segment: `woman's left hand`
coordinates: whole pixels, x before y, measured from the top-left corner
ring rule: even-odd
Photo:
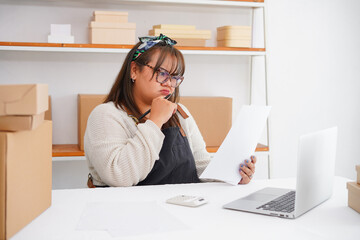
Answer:
[[[255,165],[256,161],[257,161],[255,156],[251,156],[251,161],[247,159],[245,161],[246,164],[240,164],[239,172],[242,178],[239,184],[246,184],[250,182],[252,178],[254,173],[255,173]]]

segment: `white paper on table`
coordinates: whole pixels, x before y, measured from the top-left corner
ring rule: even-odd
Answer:
[[[214,179],[220,180],[235,185],[240,181],[239,166],[246,159],[250,159],[250,156],[254,154],[258,142],[265,127],[267,118],[271,109],[271,106],[243,106],[237,116],[236,120],[233,124],[229,132],[220,147],[207,167],[199,178]]]
[[[121,237],[138,235],[159,233],[173,231],[187,230],[189,227],[169,213],[155,202],[91,202],[93,203],[88,203],[84,210],[76,230],[86,230],[90,231],[99,230],[106,230],[114,237]]]

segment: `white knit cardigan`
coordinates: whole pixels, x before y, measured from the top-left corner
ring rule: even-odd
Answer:
[[[105,185],[117,187],[124,186],[133,186],[145,179],[150,172],[159,156],[165,136],[155,123],[150,120],[136,125],[133,119],[123,110],[117,108],[113,102],[98,105],[91,113],[88,119],[87,126],[84,138],[84,148],[89,170],[93,178],[94,185]],[[178,113],[181,125],[186,135],[195,160],[196,167],[198,175],[202,173],[210,161],[210,156],[206,149],[205,143],[197,126],[194,119],[184,105],[180,105],[189,116],[186,120]]]

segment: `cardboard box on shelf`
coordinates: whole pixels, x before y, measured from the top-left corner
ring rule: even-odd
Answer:
[[[205,47],[206,45],[206,39],[191,39],[181,38],[177,38],[173,40],[176,40],[177,42],[176,46],[186,46],[201,47]]]
[[[0,239],[8,239],[48,208],[51,204],[52,174],[52,125],[51,121],[46,121],[37,128],[30,131],[8,132],[0,132],[0,228]]]
[[[36,128],[41,125],[44,121],[44,118],[45,112],[42,113],[34,115],[25,115],[19,116],[21,115],[12,116],[14,115],[8,116],[0,116],[0,131],[17,131],[32,130]]]
[[[195,30],[196,28],[196,26],[194,25],[182,25],[166,24],[158,24],[160,25],[155,25],[154,24],[153,29],[174,29],[191,30]]]
[[[180,103],[184,105],[190,112],[194,118],[203,137],[207,147],[219,147],[225,138],[232,125],[232,98],[224,97],[180,97]]]
[[[231,127],[232,121],[232,98],[224,97],[181,97],[180,102],[181,103],[186,106],[194,118],[201,132],[207,147],[219,147],[226,136]],[[87,120],[91,112],[95,107],[103,102],[106,96],[106,95],[79,94],[78,101],[78,126],[79,148],[83,151],[83,141],[86,128]]]
[[[51,106],[51,97],[49,94],[48,101],[48,109],[49,110],[45,111],[45,114],[44,119],[47,120],[52,120],[52,114],[51,109],[52,111]]]
[[[128,21],[128,12],[110,11],[94,11],[94,20],[97,22],[112,22],[123,23],[127,23]]]
[[[229,25],[225,26],[217,27],[217,32],[219,32],[224,31],[228,33],[243,34],[243,33],[247,34],[251,34],[251,30],[252,30],[251,26],[242,26],[232,25]]]
[[[90,43],[93,44],[135,44],[135,39],[136,23],[118,23],[98,22],[90,22]]]
[[[357,177],[357,183],[360,184],[360,165],[356,165]]]
[[[217,46],[220,47],[238,47],[251,48],[252,44],[251,40],[239,40],[228,39],[224,40],[218,40],[217,42]]]
[[[149,30],[149,34],[158,35],[161,33],[165,35],[169,34],[186,35],[204,35],[210,37],[211,37],[211,31],[209,30],[195,30],[197,29],[192,30],[174,29],[151,29],[153,30]]]
[[[191,32],[186,32],[186,31],[175,33],[171,31],[164,31],[160,29],[152,29],[154,30],[149,30],[149,35],[152,36],[157,36],[161,33],[169,37],[174,39],[178,38],[195,39],[211,39],[211,31],[201,30],[191,30]],[[196,32],[194,31],[202,31],[200,32]]]
[[[0,116],[9,115],[34,115],[39,114],[45,112],[48,108],[48,84],[20,84],[18,85],[0,85]]]
[[[84,151],[84,136],[86,128],[88,118],[92,110],[98,105],[103,103],[106,97],[106,95],[98,94],[79,94],[78,97],[78,143],[80,150]]]
[[[347,183],[348,195],[348,206],[350,207],[356,211],[360,213],[360,185],[355,182],[349,182]]]
[[[217,46],[222,47],[251,47],[252,33],[252,31],[251,26],[223,26],[217,28]]]

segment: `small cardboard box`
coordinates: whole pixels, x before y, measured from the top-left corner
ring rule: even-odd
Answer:
[[[230,39],[226,39],[224,40],[218,40],[217,42],[217,46],[220,47],[238,47],[251,48],[252,44],[251,40],[238,40]]]
[[[9,115],[34,115],[39,114],[45,112],[48,108],[48,84],[22,84],[20,85],[0,85],[0,116]]]
[[[357,183],[360,184],[360,165],[356,165],[357,177]]]
[[[348,206],[350,207],[356,211],[360,213],[360,185],[355,182],[349,182],[347,183],[348,195]]]
[[[193,116],[201,132],[207,147],[219,147],[230,129],[232,124],[232,98],[224,97],[181,97],[180,102],[185,105]],[[87,120],[92,110],[98,105],[104,102],[106,95],[79,94],[78,99],[78,140],[80,149],[84,151],[84,136],[86,128]]]
[[[104,102],[106,95],[96,94],[79,94],[78,97],[78,143],[80,150],[84,151],[84,136],[86,128],[88,118],[92,110],[98,105]]]
[[[157,36],[161,33],[167,36],[176,40],[177,38],[196,39],[211,39],[211,31],[201,30],[191,30],[187,32],[187,30],[180,30],[183,32],[175,32],[171,30],[167,31],[164,31],[160,29],[152,29],[154,30],[149,30],[149,33],[147,33],[151,36]]]
[[[232,39],[251,39],[252,31],[252,30],[251,26],[223,26],[217,28],[217,40]]]
[[[162,30],[170,29],[174,29],[191,30],[195,30],[196,28],[196,26],[194,25],[183,25],[167,24],[161,24],[157,25],[153,25],[153,29],[164,29]]]
[[[128,12],[110,11],[94,11],[94,20],[97,22],[112,22],[123,23],[127,23],[128,21]]]
[[[45,117],[44,115],[45,120],[52,120],[52,114],[51,110],[52,112],[51,103],[51,97],[49,94],[48,101],[48,109],[45,113]]]
[[[0,131],[17,131],[32,130],[36,128],[41,125],[44,121],[44,118],[45,112],[42,113],[34,115],[18,116],[20,115],[12,116],[0,116]]]
[[[134,23],[128,23],[96,22],[90,22],[90,43],[93,44],[128,44],[130,45],[135,44],[135,40],[136,24]]]
[[[43,124],[34,130],[29,131],[9,132],[0,132],[0,228],[0,239],[8,239],[39,215],[51,205],[52,171],[52,125],[51,121],[45,121]]]
[[[206,40],[204,39],[191,39],[181,38],[180,38],[173,39],[177,41],[177,42],[176,46],[188,46],[201,47],[205,47],[206,45]]]

